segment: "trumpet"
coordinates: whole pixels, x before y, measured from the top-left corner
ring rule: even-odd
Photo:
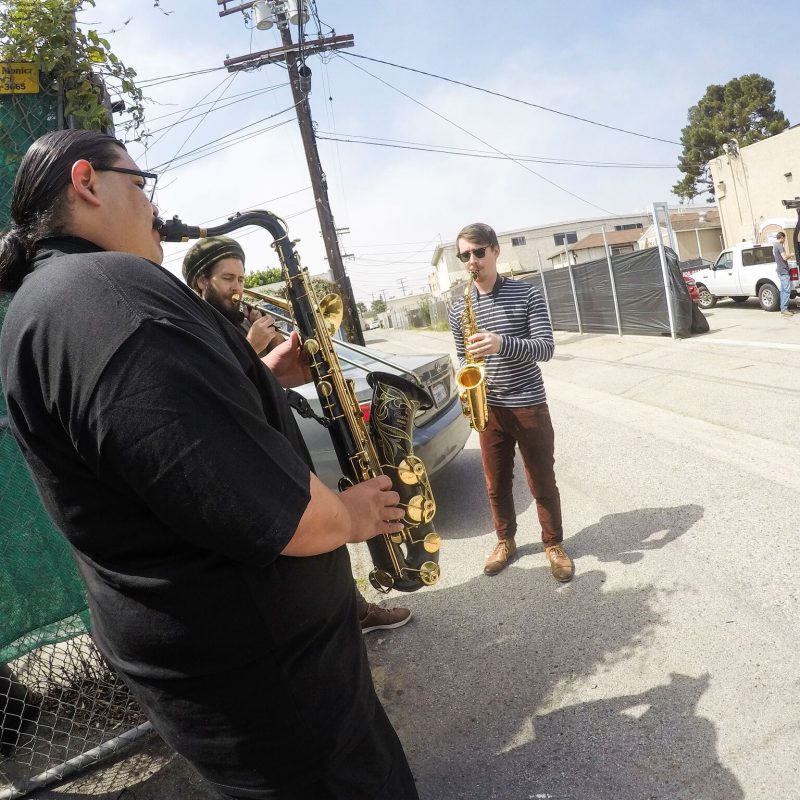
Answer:
[[[232,302],[237,306],[249,325],[254,325],[260,318],[268,316],[274,319],[273,313],[259,307],[258,303],[246,300],[243,293],[250,291],[245,288],[242,293],[234,293],[231,297]],[[284,341],[286,337],[273,321],[270,325],[266,326],[266,330],[273,329],[274,333],[265,346],[258,354],[262,356],[267,354]],[[263,326],[255,336],[260,337],[265,335]],[[281,299],[269,297],[269,300],[273,303]],[[251,327],[248,331],[248,340],[251,336]],[[255,343],[258,338],[253,341],[254,347],[259,348]]]

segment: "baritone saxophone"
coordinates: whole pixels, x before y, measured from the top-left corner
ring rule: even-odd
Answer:
[[[466,348],[469,338],[479,331],[471,298],[474,276],[471,272],[465,294],[465,303],[460,322],[465,348],[465,364],[456,372],[456,380],[463,413],[467,418],[472,429],[480,432],[485,430],[488,420],[488,404],[484,360],[470,354]]]
[[[289,302],[266,296],[269,302],[289,312],[309,363],[327,428],[343,474],[340,489],[384,474],[391,478],[393,488],[400,496],[399,506],[403,509],[403,531],[396,534],[380,534],[367,541],[374,566],[369,577],[374,588],[382,593],[394,589],[408,593],[436,583],[440,578],[439,554],[441,539],[433,524],[436,506],[425,465],[413,452],[412,432],[415,413],[420,408],[428,408],[434,403],[426,389],[398,375],[371,371],[368,381],[374,392],[368,426],[357,398],[353,382],[343,374],[332,338],[342,319],[342,299],[333,293],[317,300],[306,268],[302,266],[284,221],[267,210],[253,210],[238,214],[213,229],[187,225],[178,218],[159,222],[160,237],[166,241],[179,241],[225,234],[249,225],[263,228],[270,234],[281,264]],[[242,292],[264,297],[251,289]]]

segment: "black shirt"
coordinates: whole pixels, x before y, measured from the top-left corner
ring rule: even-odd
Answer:
[[[49,514],[72,545],[89,594],[94,640],[116,668],[135,682],[172,683],[170,691],[180,693],[180,680],[219,682],[220,676],[254,664],[262,681],[296,713],[276,722],[264,708],[266,734],[331,752],[356,738],[372,711],[374,694],[355,612],[352,576],[346,548],[306,559],[280,556],[309,502],[310,459],[281,387],[232,324],[160,266],[141,258],[105,251],[84,240],[65,238],[43,242],[34,268],[11,303],[0,340],[0,365],[12,426]],[[172,714],[166,700],[154,712]]]

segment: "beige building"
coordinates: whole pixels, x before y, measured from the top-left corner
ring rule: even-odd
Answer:
[[[387,327],[402,328],[420,327],[425,323],[422,309],[425,303],[429,301],[428,293],[420,293],[386,300],[387,311],[379,316],[383,325]]]
[[[720,213],[725,246],[731,246],[740,241],[771,242],[778,231],[784,230],[790,242],[797,219],[797,211],[785,209],[781,201],[800,197],[800,126],[793,126],[782,133],[740,149],[735,139],[723,147],[724,153],[709,163]]]
[[[641,228],[627,230],[616,230],[607,232],[604,237],[603,232],[591,234],[581,239],[575,244],[569,245],[557,251],[548,258],[553,268],[565,267],[569,264],[575,265],[606,257],[606,243],[612,255],[629,252],[639,249],[639,240],[641,236]]]
[[[701,209],[685,208],[670,209],[670,221],[674,236],[674,243],[679,260],[684,261],[700,258],[714,261],[723,248],[719,212],[715,206]],[[548,260],[554,268],[585,263],[606,257],[606,243],[612,256],[657,246],[656,228],[648,216],[648,225],[643,229],[607,231],[604,238],[603,233],[593,233],[553,253]],[[663,244],[669,244],[669,238],[665,225],[659,225]]]
[[[714,262],[724,247],[719,209],[715,206],[700,209],[683,208],[670,211],[670,219],[675,241],[675,248],[680,261],[688,261],[699,258]],[[639,249],[646,249],[657,245],[655,227],[650,224],[638,241]],[[669,240],[665,227],[661,224],[660,229],[663,244],[668,244]]]

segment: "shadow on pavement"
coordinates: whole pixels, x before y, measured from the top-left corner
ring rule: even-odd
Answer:
[[[650,585],[607,590],[604,570],[581,571],[578,561],[576,579],[566,586],[555,585],[545,564],[527,569],[514,564],[492,579],[480,575],[457,587],[413,595],[415,618],[411,625],[367,641],[377,689],[406,748],[423,800],[505,800],[539,798],[639,800],[646,798],[736,800],[744,795],[733,775],[718,762],[714,725],[696,714],[697,703],[710,682],[709,676],[672,675],[667,684],[640,691],[640,687],[617,687],[612,681],[614,666],[647,650],[663,620],[659,610],[662,592]],[[570,552],[633,564],[651,549],[666,546],[689,529],[703,515],[701,507],[689,505],[611,515],[567,540]],[[574,704],[573,697],[590,698]]]
[[[405,746],[423,800],[641,800],[645,798],[680,800],[739,800],[745,796],[734,775],[719,762],[715,727],[696,710],[712,676],[665,675],[665,683],[645,688],[614,683],[614,667],[648,650],[658,628],[665,624],[660,611],[662,591],[648,584],[608,590],[604,570],[581,571],[580,556],[591,555],[605,563],[633,564],[646,557],[648,551],[668,546],[702,518],[703,508],[690,504],[671,508],[649,508],[609,515],[566,540],[570,550],[578,559],[574,582],[558,586],[544,564],[526,569],[516,563],[491,580],[481,574],[461,585],[408,596],[415,613],[411,624],[394,631],[371,634],[366,640],[376,688]],[[210,800],[215,796],[180,756],[172,756],[156,736],[141,751],[87,773],[56,790],[34,796],[62,800],[154,800],[167,797]],[[542,545],[525,545],[519,550],[533,552]]]

